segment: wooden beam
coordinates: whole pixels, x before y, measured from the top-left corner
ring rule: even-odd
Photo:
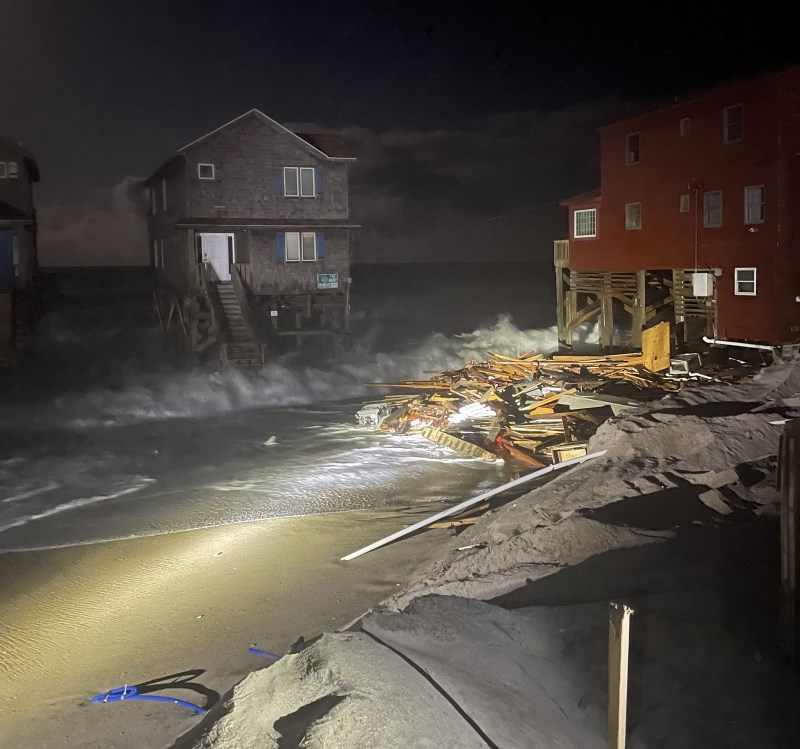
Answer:
[[[630,623],[630,617],[633,613],[633,609],[626,605],[611,603],[609,618],[608,677],[608,749],[624,749],[626,742],[626,732]]]
[[[606,450],[597,452],[538,470],[469,499],[447,510],[438,513],[366,546],[341,558],[345,561],[349,561],[417,531],[445,518],[458,514],[469,508],[505,491],[552,472],[598,458],[606,454]]]
[[[637,294],[634,307],[632,326],[632,347],[637,349],[641,347],[642,337],[642,330],[645,324],[646,308],[646,271],[642,270],[637,272]]]
[[[603,273],[604,288],[601,294],[600,333],[600,344],[602,348],[610,350],[612,344],[613,328],[613,299],[611,291],[611,273]]]
[[[781,526],[780,530],[781,546],[781,639],[783,652],[793,668],[798,666],[798,603],[797,584],[798,568],[798,525],[800,525],[800,420],[792,420],[785,425],[779,448],[778,485],[781,495]]]

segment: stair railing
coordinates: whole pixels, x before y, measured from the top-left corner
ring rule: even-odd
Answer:
[[[241,268],[241,264],[233,264],[231,271],[232,284],[237,296],[243,319],[250,335],[258,346],[261,363],[264,364],[267,345],[266,338],[254,314],[250,299],[251,295],[247,283],[243,277],[243,273]],[[249,266],[245,266],[249,270]]]

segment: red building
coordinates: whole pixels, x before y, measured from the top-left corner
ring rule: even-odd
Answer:
[[[725,84],[675,101],[600,129],[601,157],[601,189],[562,201],[569,209],[569,239],[555,242],[559,339],[569,345],[575,326],[598,315],[603,345],[609,346],[626,336],[613,319],[624,311],[631,315],[631,345],[639,344],[642,327],[655,317],[683,323],[685,340],[704,334],[720,339],[784,344],[800,340],[800,65],[780,72]]]

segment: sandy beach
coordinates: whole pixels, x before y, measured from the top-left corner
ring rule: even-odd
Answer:
[[[10,747],[167,747],[201,719],[185,708],[162,703],[137,701],[100,705],[89,703],[90,696],[116,687],[170,676],[190,681],[188,688],[157,691],[203,705],[228,691],[247,673],[266,666],[269,662],[246,651],[251,646],[282,654],[302,635],[308,637],[342,626],[391,593],[437,552],[446,532],[433,530],[385,549],[349,566],[338,560],[344,554],[440,508],[429,505],[408,510],[332,514],[278,519],[68,548],[0,555],[0,745]]]

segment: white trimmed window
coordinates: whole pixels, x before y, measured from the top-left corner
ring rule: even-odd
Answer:
[[[744,192],[744,224],[759,224],[764,222],[764,185],[757,185],[755,186],[746,186]]]
[[[722,191],[712,191],[704,193],[704,228],[717,228],[722,227],[723,215],[723,196]]]
[[[6,162],[4,162],[0,161],[0,179],[4,179],[7,178],[8,174],[7,166]]]
[[[161,182],[162,194],[162,205],[163,211],[167,211],[167,182],[165,178],[162,178]]]
[[[312,167],[284,167],[284,195],[287,197],[316,197],[315,169]]]
[[[198,163],[197,168],[198,179],[203,180],[215,180],[215,165],[208,163]]]
[[[576,238],[587,237],[596,237],[596,209],[590,209],[574,210],[574,235]]]
[[[690,119],[687,117],[680,119],[680,136],[688,136],[690,132]]]
[[[735,295],[756,296],[756,279],[757,269],[754,267],[737,267],[735,270]]]
[[[8,162],[8,177],[12,179],[18,178],[18,162]]]
[[[739,104],[724,108],[723,113],[723,142],[726,144],[734,143],[743,140],[743,105]]]
[[[626,143],[626,165],[638,164],[640,160],[640,133],[631,133],[626,135],[625,145]]]
[[[641,205],[640,201],[635,203],[629,203],[625,205],[625,230],[637,230],[641,229]]]
[[[286,262],[315,262],[317,259],[317,244],[315,232],[286,232],[285,237],[285,258]]]
[[[688,213],[690,210],[690,194],[682,194],[680,197],[679,209],[681,213]]]

